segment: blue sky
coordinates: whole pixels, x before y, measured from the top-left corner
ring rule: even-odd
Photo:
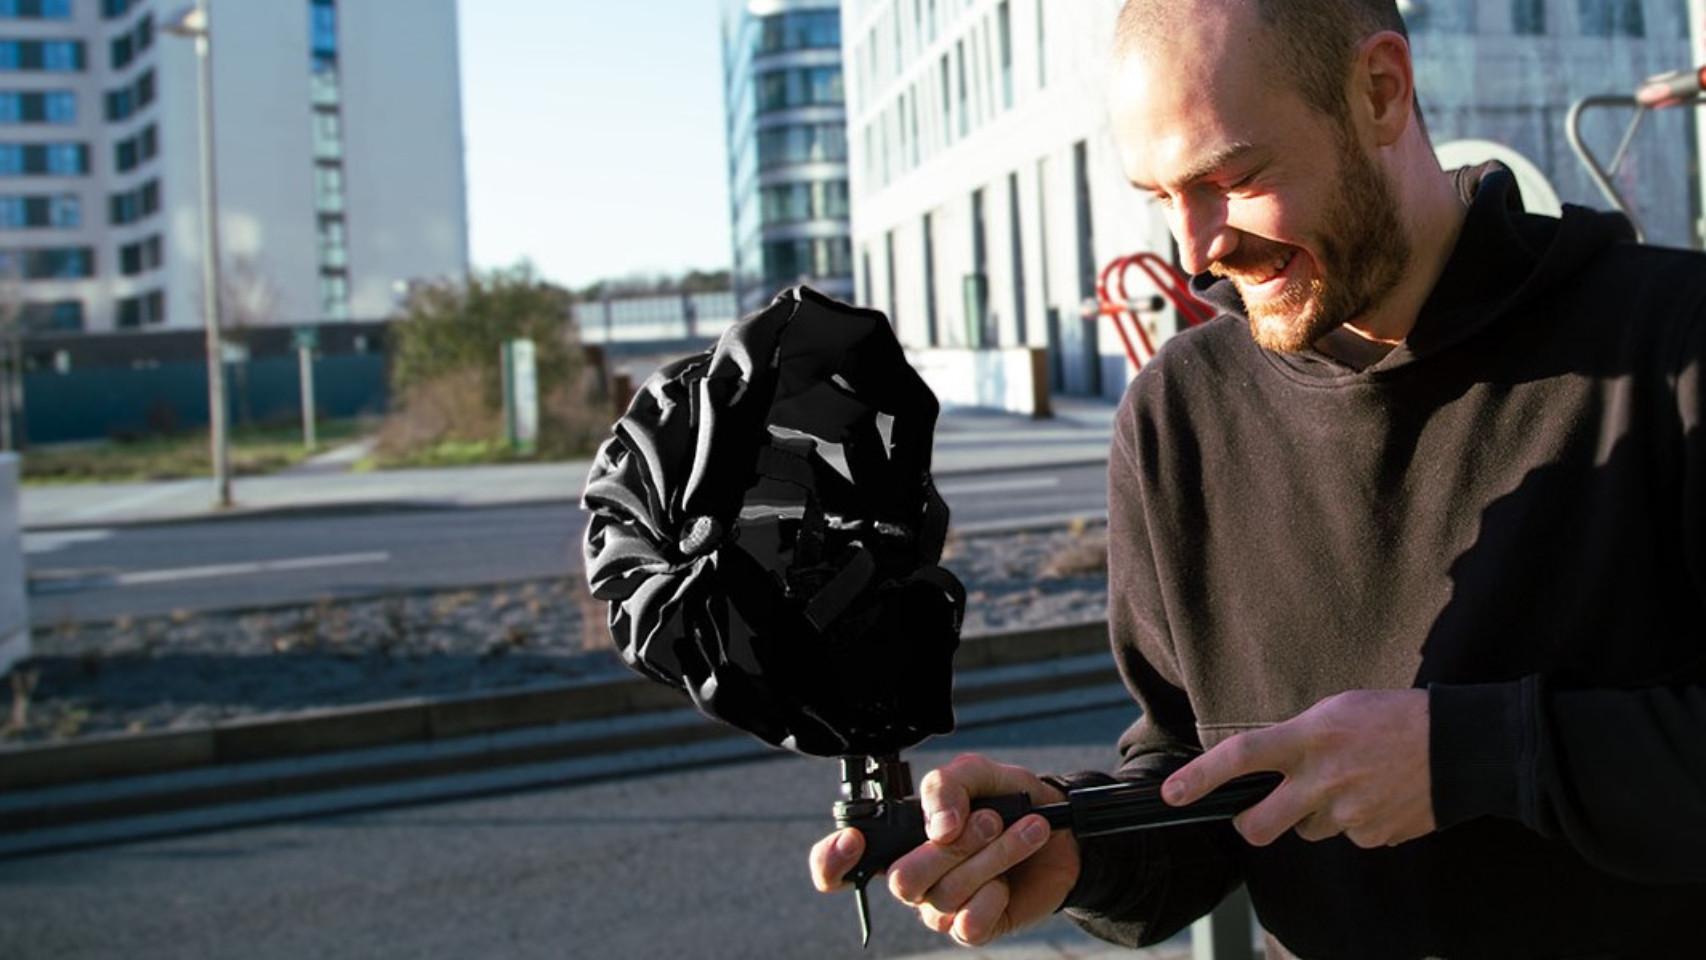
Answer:
[[[548,279],[573,286],[632,273],[727,268],[730,259],[717,0],[459,0],[462,83],[471,256],[476,268],[507,266],[525,257]]]

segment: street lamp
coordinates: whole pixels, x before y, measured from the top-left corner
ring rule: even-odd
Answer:
[[[233,503],[230,482],[223,359],[220,325],[220,270],[213,143],[212,86],[207,0],[197,0],[194,5],[181,9],[160,27],[167,34],[194,39],[198,65],[198,76],[201,215],[203,230],[203,254],[204,318],[208,371],[211,457],[217,493],[216,507],[229,507]]]

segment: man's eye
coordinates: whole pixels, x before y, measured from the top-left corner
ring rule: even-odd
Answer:
[[[1173,204],[1173,199],[1170,194],[1162,192],[1157,192],[1151,195],[1151,202],[1164,207],[1171,207]]]

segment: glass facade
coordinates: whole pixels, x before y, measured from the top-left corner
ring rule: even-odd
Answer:
[[[724,35],[729,173],[734,260],[731,276],[741,312],[759,308],[781,289],[804,281],[835,297],[853,298],[853,269],[848,220],[847,141],[839,6],[819,0],[795,0],[778,5],[785,9],[754,15],[745,0],[731,0]],[[768,12],[779,4],[763,4]]]
[[[42,123],[67,125],[76,123],[76,94],[71,91],[0,91],[0,124]]]
[[[317,233],[320,306],[323,319],[340,320],[349,318],[347,223],[344,170],[344,143],[339,76],[339,37],[336,0],[309,0],[309,45],[311,124],[314,164],[313,178],[318,225]]]

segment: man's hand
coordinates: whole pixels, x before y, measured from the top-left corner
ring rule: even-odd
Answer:
[[[1287,778],[1272,794],[1234,819],[1235,828],[1253,846],[1267,846],[1292,827],[1305,840],[1319,841],[1342,833],[1360,848],[1394,846],[1432,832],[1436,827],[1431,803],[1428,696],[1425,690],[1356,690],[1331,696],[1289,721],[1230,737],[1172,774],[1163,786],[1163,800],[1176,806],[1192,802],[1235,776],[1261,771],[1280,771]]]
[[[1062,904],[1076,882],[1079,870],[1078,847],[1070,833],[1051,834],[1045,818],[1031,813],[1002,832],[999,815],[985,809],[972,815],[969,802],[976,797],[1026,793],[1034,805],[1062,801],[1065,795],[1023,768],[998,764],[976,755],[964,755],[923,777],[919,791],[929,841],[897,860],[887,872],[892,895],[915,909],[924,925],[965,945],[980,945],[1051,915]],[[859,861],[865,842],[857,830],[847,829],[824,838],[811,849],[810,864],[815,887],[826,892],[841,888],[843,875]]]

